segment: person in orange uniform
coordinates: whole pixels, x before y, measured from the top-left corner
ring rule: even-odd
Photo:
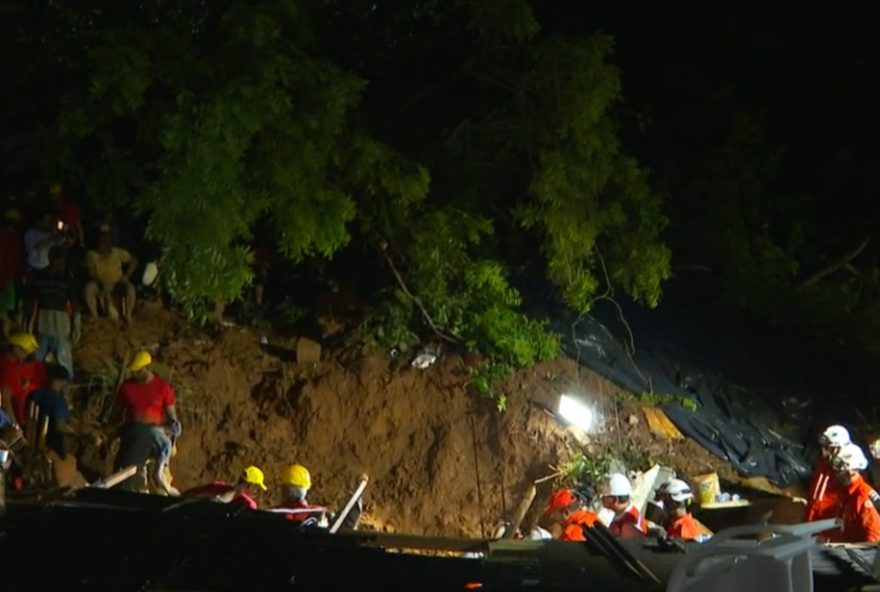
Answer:
[[[549,499],[548,505],[543,516],[550,521],[561,526],[561,532],[558,539],[564,541],[586,541],[585,529],[594,525],[599,519],[597,514],[585,507],[589,500],[568,489],[561,489],[554,492]]]
[[[182,429],[175,410],[175,396],[172,387],[149,369],[153,359],[148,351],[138,351],[128,368],[134,376],[122,384],[119,391],[111,425],[115,424],[114,420],[123,414],[124,422],[120,432],[120,448],[114,464],[116,471],[132,464],[138,466],[141,481],[145,475],[146,463],[151,459],[156,460],[155,481],[169,494],[174,495],[178,493],[167,481],[165,471],[172,453],[173,443],[164,430],[166,416],[171,436],[175,440],[180,436]],[[139,489],[144,485],[134,477],[119,486],[124,489]]]
[[[614,516],[608,528],[612,534],[620,538],[633,538],[642,537],[647,534],[647,525],[639,510],[631,502],[632,486],[628,478],[620,473],[612,473],[604,484],[601,491],[603,507],[613,511]]]
[[[860,473],[868,467],[867,457],[859,446],[852,444],[843,445],[832,461],[838,483],[842,486],[835,516],[843,520],[843,528],[828,531],[828,542],[871,543],[880,542],[880,514],[871,499],[872,489]]]
[[[267,491],[262,470],[255,466],[248,466],[243,472],[235,484],[232,484],[219,480],[184,491],[181,495],[185,497],[207,497],[219,502],[245,506],[250,509],[258,510],[258,504],[255,498],[258,491]]]
[[[9,353],[0,359],[0,403],[4,412],[10,420],[15,420],[18,425],[24,425],[27,419],[26,404],[28,396],[34,391],[45,386],[46,380],[46,368],[43,363],[35,359],[34,355],[38,348],[38,342],[32,334],[24,333],[12,334],[8,339],[11,348]]]
[[[663,507],[667,514],[667,521],[665,525],[667,537],[685,540],[697,540],[702,533],[690,510],[690,506],[695,496],[687,483],[680,479],[670,479],[656,494],[656,498],[663,503]]]
[[[821,455],[817,463],[810,483],[808,503],[805,509],[805,521],[817,521],[835,517],[838,504],[842,491],[832,465],[832,460],[842,447],[851,443],[849,431],[841,425],[831,425],[823,431],[819,439],[821,450]]]

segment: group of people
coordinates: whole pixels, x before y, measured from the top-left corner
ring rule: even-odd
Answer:
[[[694,496],[689,486],[680,479],[674,478],[662,484],[655,494],[655,502],[664,512],[664,524],[651,526],[633,502],[632,495],[633,491],[631,482],[623,473],[612,473],[599,485],[598,500],[609,517],[603,522],[594,505],[596,496],[591,488],[561,489],[552,493],[538,526],[533,532],[533,538],[554,538],[564,541],[585,541],[590,528],[601,522],[606,523],[611,534],[623,540],[648,536],[651,531],[682,540],[700,540],[705,531],[699,527],[690,509]]]
[[[119,448],[113,467],[118,471],[134,465],[137,473],[117,486],[124,490],[210,498],[216,501],[258,509],[258,493],[267,490],[262,470],[255,466],[248,466],[234,483],[215,481],[180,493],[170,482],[168,468],[176,442],[183,429],[176,410],[176,399],[172,386],[151,370],[152,356],[147,350],[140,350],[126,367],[131,376],[120,385],[107,429],[107,436],[119,436]],[[46,422],[47,426],[46,447],[63,460],[70,451],[70,440],[94,434],[78,430],[71,417],[68,383],[70,375],[61,364],[45,364],[35,357],[39,345],[33,335],[20,333],[8,337],[9,352],[0,359],[0,375],[4,380],[0,400],[5,411],[0,411],[0,428],[22,431],[28,421]],[[282,502],[272,510],[286,515],[289,520],[325,525],[329,514],[327,508],[309,503],[307,497],[312,485],[310,472],[301,464],[291,464],[281,474]],[[354,528],[360,515],[358,504],[357,510],[347,517],[347,524]],[[32,405],[36,408],[33,417],[27,410]]]
[[[5,210],[0,228],[0,328],[4,338],[17,331],[35,334],[38,345],[37,358],[43,362],[51,355],[72,377],[74,373],[72,347],[80,335],[80,312],[84,307],[93,318],[103,313],[114,319],[131,320],[136,302],[136,289],[130,278],[138,266],[138,260],[128,251],[113,245],[110,225],[98,225],[92,249],[86,249],[86,236],[79,207],[65,197],[62,185],[55,184],[50,188],[49,199],[41,203],[26,229],[22,210],[15,208]]]
[[[804,520],[808,522],[837,518],[843,526],[825,531],[819,536],[827,542],[868,543],[880,542],[880,496],[862,475],[870,463],[862,448],[852,442],[848,430],[840,425],[832,425],[823,431],[819,439],[821,453],[811,480]],[[632,538],[646,536],[651,533],[670,538],[688,541],[700,541],[707,538],[707,531],[692,514],[696,498],[690,486],[683,480],[674,478],[664,483],[654,493],[654,506],[662,511],[659,525],[648,523],[632,502],[632,485],[625,475],[615,472],[601,484],[599,495],[600,506],[611,512],[607,526],[611,533],[621,538]],[[587,531],[601,519],[594,506],[595,498],[590,488],[576,489],[563,489],[553,492],[538,527],[533,533],[534,538],[555,538],[565,541],[586,541]],[[880,440],[872,445],[872,456],[880,456]]]
[[[862,448],[852,442],[849,431],[841,425],[831,425],[820,434],[821,453],[811,480],[805,516],[805,521],[815,521],[832,518],[842,519],[843,527],[822,533],[828,542],[880,542],[880,516],[877,505],[880,501],[880,497],[862,475],[870,463]]]

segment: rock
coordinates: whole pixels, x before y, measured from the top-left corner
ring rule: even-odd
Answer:
[[[320,362],[322,351],[322,345],[308,338],[300,337],[296,343],[296,360],[298,364],[312,364]]]

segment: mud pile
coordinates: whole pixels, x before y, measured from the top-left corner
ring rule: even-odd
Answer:
[[[563,358],[515,374],[503,387],[508,396],[508,410],[498,414],[493,403],[467,389],[469,370],[459,356],[445,355],[425,371],[412,368],[405,359],[395,359],[382,351],[350,348],[324,352],[321,362],[298,366],[294,356],[296,337],[268,336],[269,346],[260,343],[261,334],[250,328],[232,326],[203,331],[192,327],[171,312],[148,305],[126,330],[105,319],[89,319],[75,354],[80,383],[114,363],[118,367],[126,353],[140,347],[156,347],[156,369],[175,386],[184,429],[173,464],[175,483],[181,490],[218,478],[232,480],[245,465],[256,464],[264,469],[270,489],[261,500],[266,505],[278,500],[277,478],[283,466],[296,461],[310,468],[313,480],[312,501],[339,507],[362,472],[370,476],[363,524],[379,529],[426,534],[478,536],[490,532],[499,519],[512,514],[531,481],[549,474],[575,450],[597,451],[610,442],[641,450],[646,459],[667,461],[686,474],[722,468],[692,441],[674,443],[651,436],[635,403],[620,403],[619,388]],[[562,392],[579,392],[594,400],[604,415],[605,432],[581,442],[544,410],[553,407]],[[549,482],[539,492],[538,506],[551,486]]]

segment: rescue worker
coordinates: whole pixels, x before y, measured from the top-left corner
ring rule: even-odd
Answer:
[[[152,358],[149,352],[142,350],[137,353],[128,368],[134,376],[122,384],[117,397],[111,424],[115,426],[120,416],[124,416],[124,423],[120,431],[120,447],[114,465],[117,471],[131,465],[139,466],[139,473],[122,484],[119,488],[138,491],[146,487],[146,464],[151,459],[156,461],[154,476],[156,483],[170,495],[178,495],[177,489],[172,488],[166,477],[166,469],[170,461],[173,445],[164,428],[166,417],[172,438],[176,439],[180,436],[182,429],[175,410],[175,396],[171,386],[150,370]]]
[[[327,508],[311,504],[307,500],[307,496],[312,485],[310,473],[307,468],[299,464],[292,464],[285,468],[282,474],[282,503],[273,510],[286,514],[287,518],[294,521],[302,522],[314,517],[322,527],[327,525]]]
[[[819,440],[821,455],[816,465],[810,484],[808,501],[805,511],[804,521],[817,521],[834,517],[842,490],[835,476],[835,472],[831,461],[835,457],[842,447],[851,443],[850,435],[847,429],[840,425],[830,425],[820,435]]]
[[[614,512],[614,516],[608,528],[612,534],[620,538],[633,538],[645,536],[647,532],[647,525],[639,510],[631,502],[632,486],[628,478],[620,473],[612,473],[603,485],[601,492],[602,496],[601,500],[604,507]]]
[[[667,537],[685,540],[695,540],[700,537],[701,531],[690,511],[690,507],[695,496],[687,483],[680,479],[674,478],[667,482],[655,493],[655,497],[663,503],[663,507],[666,512],[667,518],[665,528]]]
[[[236,483],[232,484],[223,481],[217,480],[205,485],[193,488],[182,493],[186,497],[208,497],[219,502],[245,506],[250,509],[258,510],[258,504],[255,498],[259,491],[267,491],[262,470],[255,466],[248,466],[243,471]]]
[[[831,462],[841,489],[836,510],[836,517],[843,519],[843,528],[828,531],[828,541],[833,542],[864,543],[868,542],[873,543],[880,542],[880,515],[876,506],[871,500],[872,490],[860,473],[867,468],[868,462],[861,448],[853,444],[848,444],[841,447],[838,453]]]
[[[46,381],[46,366],[40,361],[35,359],[34,355],[38,348],[38,342],[32,334],[26,333],[18,333],[10,336],[8,341],[11,346],[11,351],[0,359],[0,403],[8,419],[18,426],[26,424],[26,401],[31,392],[44,386]]]
[[[586,541],[585,531],[587,527],[592,527],[599,519],[598,515],[585,507],[591,501],[568,489],[560,489],[551,494],[547,507],[543,515],[547,520],[562,527],[557,539],[564,541]]]

